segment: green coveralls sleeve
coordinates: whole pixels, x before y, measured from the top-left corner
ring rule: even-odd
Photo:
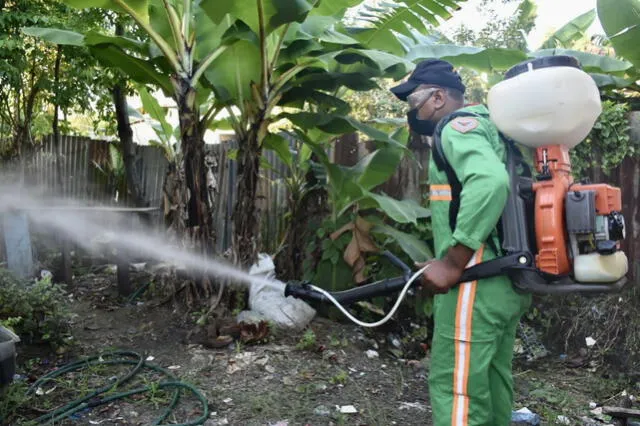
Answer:
[[[434,330],[431,349],[431,362],[429,376],[429,391],[433,415],[433,426],[509,426],[513,400],[512,365],[513,349],[517,324],[530,303],[530,296],[516,293],[508,276],[497,276],[492,278],[460,284],[445,294],[434,296]],[[444,255],[448,248],[459,243],[473,249],[475,253],[468,266],[492,259],[497,255],[485,247],[486,240],[490,238],[503,211],[509,191],[509,177],[504,163],[505,149],[496,129],[489,119],[483,117],[473,118],[461,117],[448,124],[444,129],[441,139],[444,152],[462,187],[455,231],[450,232],[448,216],[451,198],[446,196],[449,185],[445,174],[430,160],[429,174],[434,241],[439,258]],[[488,113],[484,107],[475,107],[474,112]]]
[[[465,133],[456,130],[450,125],[446,126],[442,135],[443,150],[462,186],[460,205],[455,232],[449,245],[453,246],[459,243],[477,251],[487,239],[495,227],[504,209],[509,190],[509,177],[504,164],[498,156],[495,148],[491,142],[491,129],[478,119],[478,126]]]

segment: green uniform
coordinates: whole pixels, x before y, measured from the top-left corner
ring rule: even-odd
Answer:
[[[499,276],[494,278],[459,284],[446,294],[435,296],[434,317],[435,324],[429,380],[429,389],[435,426],[487,425],[496,426],[510,425],[513,397],[512,372],[512,357],[517,325],[521,316],[530,306],[530,295],[515,293],[509,277]],[[453,120],[443,129],[441,140],[444,153],[462,186],[460,205],[455,231],[451,232],[449,221],[450,187],[444,172],[439,171],[431,159],[429,166],[430,195],[436,256],[441,259],[452,245],[462,244],[476,251],[469,266],[495,258],[496,254],[486,244],[487,238],[494,238],[498,248],[496,226],[504,208],[509,190],[509,178],[505,167],[506,151],[495,126],[489,119],[489,111],[482,105],[463,108],[482,116],[478,118],[459,117]]]

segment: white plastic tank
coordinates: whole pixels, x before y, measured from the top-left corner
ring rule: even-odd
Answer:
[[[581,69],[579,63],[573,56],[550,56],[535,59],[512,67],[505,75],[505,79],[491,88],[488,94],[488,107],[491,118],[501,132],[523,145],[533,148],[546,145],[564,145],[571,148],[582,142],[589,133],[602,110],[599,91],[592,77]]]
[[[610,255],[601,255],[597,253],[576,256],[574,260],[574,276],[576,281],[584,283],[612,283],[624,277],[628,271],[628,259],[624,252],[618,251]]]

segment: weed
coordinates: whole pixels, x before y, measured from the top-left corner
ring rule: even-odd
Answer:
[[[50,279],[44,279],[33,282],[16,278],[7,269],[0,269],[0,324],[12,329],[26,343],[48,343],[55,347],[63,345],[69,336],[69,322],[70,314],[66,305],[66,292],[59,286],[51,283]]]
[[[333,334],[330,336],[330,340],[329,345],[333,347],[347,347],[349,343],[347,338],[345,336],[341,339]]]
[[[312,329],[308,329],[297,344],[295,349],[302,350],[306,350],[314,348],[316,344],[316,337],[315,333]]]
[[[17,382],[12,384],[6,389],[4,391],[0,391],[0,424],[20,424],[17,415],[21,408],[29,406],[31,397],[25,395],[28,387],[26,383],[22,382]]]
[[[330,379],[330,383],[333,384],[342,384],[342,385],[346,384],[349,376],[347,372],[343,370],[340,370],[339,372]]]

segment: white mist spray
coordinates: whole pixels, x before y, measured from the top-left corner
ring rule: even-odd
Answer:
[[[35,189],[18,188],[8,185],[0,186],[0,210],[8,211],[12,210],[24,212],[35,224],[52,233],[62,234],[81,247],[91,252],[95,247],[96,236],[108,236],[109,244],[120,252],[131,253],[151,259],[185,267],[188,270],[217,277],[230,279],[232,283],[247,286],[254,284],[268,285],[284,293],[284,285],[279,282],[252,275],[222,260],[206,258],[201,255],[189,252],[168,244],[167,237],[158,233],[154,233],[147,229],[142,230],[126,229],[118,225],[122,220],[122,213],[116,213],[106,208],[84,205],[76,200],[65,200],[61,202],[45,196],[46,192]]]

